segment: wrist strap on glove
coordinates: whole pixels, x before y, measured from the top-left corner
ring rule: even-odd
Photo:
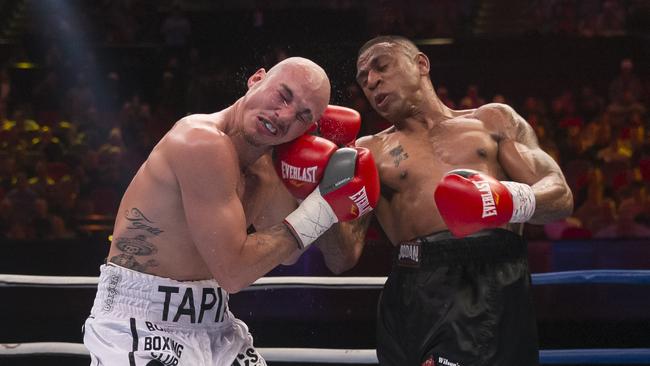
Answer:
[[[320,188],[316,188],[300,205],[300,206],[285,218],[284,222],[289,228],[296,238],[301,249],[305,248],[315,241],[321,235],[331,227],[334,223],[338,222],[338,218],[329,204],[325,201],[320,192]]]
[[[514,223],[520,223],[527,222],[534,214],[536,206],[536,199],[532,187],[526,184],[509,181],[502,181],[501,183],[510,191],[513,201],[513,213],[509,222]]]

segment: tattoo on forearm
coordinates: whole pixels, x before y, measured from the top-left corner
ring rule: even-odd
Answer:
[[[296,241],[296,245],[298,245],[297,240],[294,236],[286,226],[285,224],[281,223],[282,224],[275,225],[264,230],[249,234],[250,237],[255,238],[259,246],[263,246],[268,245],[271,241],[284,240],[289,240]]]
[[[153,259],[141,263],[136,260],[135,256],[149,256],[157,253],[157,248],[152,244],[146,241],[145,235],[139,235],[134,238],[125,238],[121,237],[114,240],[116,247],[124,253],[111,257],[109,261],[123,267],[140,271],[144,271],[149,267],[154,267],[158,265],[157,261]]]
[[[366,236],[371,216],[367,215],[361,218],[362,221],[357,225],[352,226],[352,237],[355,242],[359,242],[364,241]]]
[[[399,167],[401,161],[405,160],[409,157],[408,153],[406,153],[401,145],[398,145],[398,146],[389,151],[389,153],[393,158],[394,163],[395,167]]]
[[[125,213],[125,218],[129,221],[131,226],[126,227],[129,229],[137,229],[144,230],[156,236],[164,232],[164,231],[149,224],[154,224],[154,222],[150,220],[137,208],[132,208]]]

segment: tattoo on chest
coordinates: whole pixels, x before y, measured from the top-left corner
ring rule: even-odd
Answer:
[[[155,260],[151,259],[143,263],[141,263],[136,260],[136,256],[149,256],[157,253],[157,248],[151,243],[147,242],[144,235],[139,235],[133,238],[127,238],[121,237],[114,239],[114,242],[117,247],[123,253],[112,257],[108,261],[123,267],[140,271],[144,271],[149,267],[155,267],[159,263]]]
[[[126,227],[129,229],[137,229],[144,230],[154,235],[158,235],[164,232],[164,231],[150,224],[154,224],[154,222],[150,220],[137,208],[133,208],[126,211],[125,218],[130,222],[130,226]]]
[[[401,145],[398,145],[398,146],[390,150],[389,153],[393,158],[394,165],[395,167],[399,167],[400,163],[404,160],[408,159],[409,155],[406,153]]]

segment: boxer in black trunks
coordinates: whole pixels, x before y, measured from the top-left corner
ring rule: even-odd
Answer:
[[[394,126],[375,135],[361,138],[355,144],[369,149],[373,154],[381,179],[381,198],[374,213],[390,240],[398,249],[393,270],[388,279],[380,300],[377,325],[377,353],[381,365],[456,365],[525,366],[538,364],[536,324],[530,296],[530,278],[526,256],[526,245],[520,234],[524,222],[541,224],[568,216],[572,212],[573,199],[562,172],[554,160],[540,148],[531,126],[508,105],[493,103],[470,110],[453,110],[445,106],[437,96],[429,76],[429,59],[408,39],[395,36],[382,36],[368,41],[359,51],[357,63],[357,81],[374,109]],[[356,242],[356,246],[347,247],[352,262],[358,257],[370,215],[358,221],[344,224],[342,243]]]

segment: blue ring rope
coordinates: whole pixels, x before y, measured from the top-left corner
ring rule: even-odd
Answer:
[[[613,364],[619,365],[624,364],[650,364],[650,349],[635,348],[631,349],[578,349],[556,350],[540,350],[540,364],[574,364],[578,365]]]
[[[593,365],[598,364],[615,364],[619,365],[638,364],[650,365],[650,349],[634,348],[636,349],[577,349],[555,350],[540,350],[540,363],[545,365],[558,364]],[[532,282],[535,285],[574,284],[620,284],[643,285],[650,284],[650,270],[586,270],[582,271],[569,271],[531,274]]]
[[[583,271],[568,271],[560,272],[540,273],[532,274],[532,285],[538,285],[569,284],[622,284],[645,285],[650,284],[650,270],[587,270]]]

